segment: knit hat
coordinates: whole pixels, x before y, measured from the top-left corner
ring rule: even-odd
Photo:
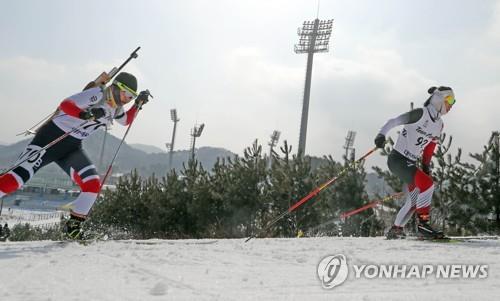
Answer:
[[[137,80],[135,76],[129,73],[125,72],[120,72],[116,77],[113,82],[113,84],[120,83],[123,85],[124,85],[129,88],[135,92],[137,92]]]
[[[455,100],[454,93],[450,87],[441,86],[439,87],[432,87],[428,89],[428,93],[432,95],[427,100],[424,105],[425,106],[431,104],[436,110],[441,115],[446,115],[447,111],[445,104],[447,101],[450,106],[454,104]]]

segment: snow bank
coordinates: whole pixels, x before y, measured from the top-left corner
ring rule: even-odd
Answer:
[[[387,241],[382,238],[302,238],[298,239],[256,239],[246,243],[241,240],[192,240],[102,241],[85,246],[72,242],[12,242],[0,243],[0,300],[385,300],[497,300],[500,293],[500,241],[490,240],[448,244],[413,241]],[[345,283],[330,290],[323,289],[317,275],[317,265],[326,255],[344,254],[350,264],[487,264],[489,276],[485,279],[437,279],[433,277],[422,279],[354,279],[354,272],[350,273]]]

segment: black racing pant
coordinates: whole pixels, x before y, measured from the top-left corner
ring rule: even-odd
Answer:
[[[409,184],[414,183],[415,173],[416,175],[417,169],[416,162],[409,159],[404,156],[397,151],[393,149],[388,157],[388,165],[389,169],[392,173],[400,178],[405,184]]]
[[[58,165],[75,181],[75,174],[78,174],[78,179],[84,179],[89,177],[98,175],[96,169],[86,155],[82,148],[82,140],[69,136],[25,162],[12,171],[22,180],[18,188],[28,181],[39,169],[50,163],[54,162]],[[18,162],[24,159],[66,133],[63,131],[52,122],[49,122],[41,128],[27,147],[18,160]],[[83,169],[84,173],[79,174]]]

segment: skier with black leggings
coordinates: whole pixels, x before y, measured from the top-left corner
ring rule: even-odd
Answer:
[[[380,148],[384,147],[387,133],[396,126],[404,125],[394,146],[388,157],[388,166],[391,172],[400,178],[407,186],[408,192],[406,202],[398,213],[393,225],[386,235],[388,239],[405,238],[403,228],[415,211],[418,219],[418,230],[419,236],[429,239],[439,239],[444,237],[443,232],[435,229],[430,225],[430,209],[434,186],[430,168],[430,164],[436,145],[439,140],[443,127],[442,116],[449,112],[455,102],[454,94],[451,88],[442,86],[438,88],[432,86],[428,91],[430,95],[422,108],[418,108],[387,121],[381,129],[375,139],[375,145]],[[422,168],[417,168],[417,162],[421,158]]]
[[[66,233],[73,238],[79,238],[81,234],[81,224],[87,217],[98,195],[101,185],[100,179],[95,166],[90,161],[82,148],[82,141],[100,128],[104,128],[109,125],[115,120],[122,125],[129,125],[135,117],[139,107],[148,102],[149,92],[145,91],[137,94],[137,79],[131,74],[123,72],[117,75],[111,85],[107,86],[92,83],[88,85],[84,91],[69,97],[61,102],[54,116],[39,129],[33,139],[19,157],[17,162],[22,164],[0,177],[0,198],[19,189],[41,168],[50,163],[54,162],[61,167],[80,188],[81,192],[73,203],[69,218],[66,223]],[[42,148],[56,139],[67,133],[70,134],[54,145],[44,150]],[[135,98],[135,104],[126,111],[123,106]]]

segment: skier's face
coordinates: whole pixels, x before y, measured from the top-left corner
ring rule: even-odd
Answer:
[[[137,96],[137,93],[133,90],[124,84],[120,82],[115,82],[114,85],[119,89],[120,101],[122,105],[128,103]]]
[[[449,96],[445,96],[445,100],[444,102],[446,110],[446,112],[449,112],[453,106],[455,102],[455,100],[453,96],[451,95],[447,95]]]
[[[134,97],[134,96],[126,91],[122,90],[120,90],[120,100],[122,104],[126,104],[130,102]]]

